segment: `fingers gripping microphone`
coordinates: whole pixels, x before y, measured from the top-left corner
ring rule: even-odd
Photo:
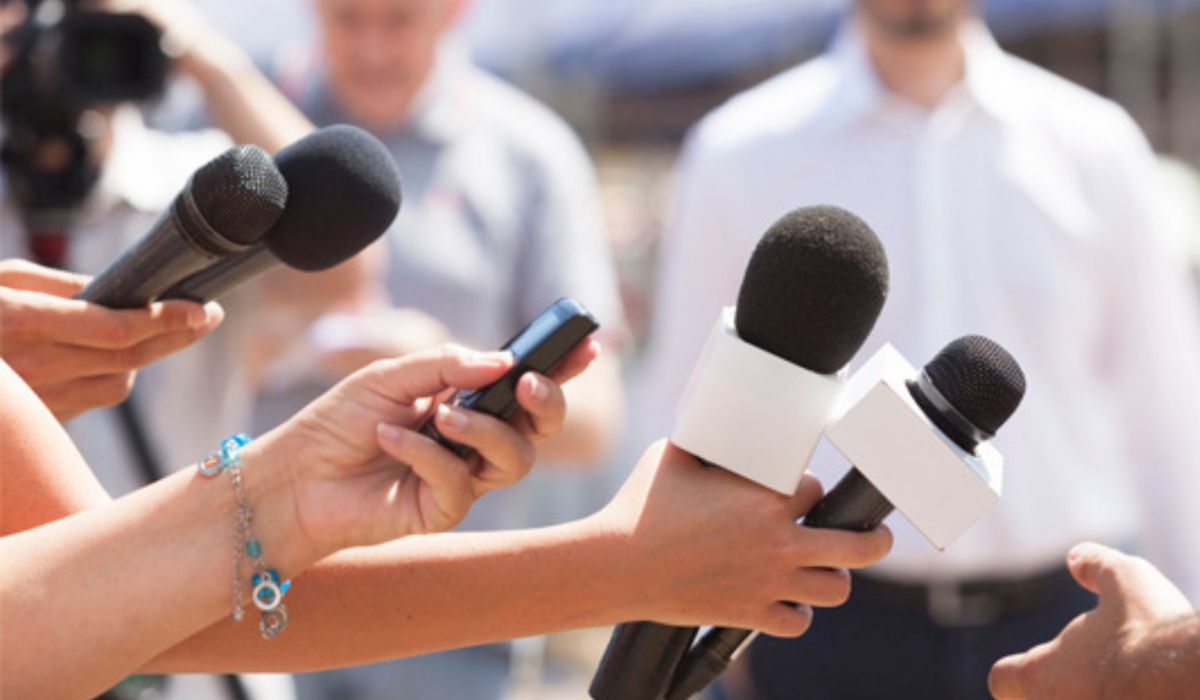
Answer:
[[[950,343],[929,362],[919,376],[890,345],[883,348],[851,379],[846,391],[847,411],[829,431],[830,440],[857,464],[805,517],[804,526],[862,531],[876,527],[898,506],[937,547],[944,548],[998,500],[999,456],[987,442],[1014,413],[1025,393],[1025,377],[1017,362],[998,344],[981,336],[967,336]],[[715,679],[753,636],[749,631],[715,627],[701,638],[682,663],[665,699],[682,700],[692,697]]]
[[[114,308],[133,308],[146,305],[182,279],[229,256],[248,250],[261,239],[282,214],[288,197],[287,183],[268,155],[256,146],[235,146],[200,168],[141,240],[125,252],[78,294],[78,298]]]
[[[887,259],[878,238],[859,217],[836,207],[820,206],[797,209],[776,222],[760,240],[749,261],[733,314],[726,312],[709,339],[681,401],[671,441],[707,463],[718,465],[783,493],[793,493],[832,412],[842,384],[838,375],[869,334],[886,299],[888,279]],[[595,700],[658,700],[666,690],[677,662],[687,650],[696,630],[642,622],[617,626],[589,690]]]
[[[371,134],[352,126],[341,125],[320,129],[281,150],[274,159],[290,190],[287,209],[258,245],[198,272],[168,290],[162,297],[207,301],[222,296],[243,283],[281,264],[298,270],[317,271],[333,267],[361,251],[383,234],[395,219],[401,204],[400,175],[388,149]]]

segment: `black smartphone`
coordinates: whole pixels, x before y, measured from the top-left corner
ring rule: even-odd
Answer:
[[[506,420],[520,407],[515,396],[518,381],[523,374],[530,371],[547,374],[575,347],[600,326],[593,316],[583,305],[572,299],[564,297],[557,301],[500,348],[514,354],[514,364],[506,374],[494,383],[478,389],[459,391],[449,403],[457,407],[486,414]],[[466,457],[473,451],[471,447],[449,440],[439,433],[431,416],[419,432],[435,439],[460,457]]]

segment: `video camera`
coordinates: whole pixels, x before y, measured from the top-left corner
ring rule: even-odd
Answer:
[[[0,154],[10,196],[22,213],[32,235],[35,228],[49,228],[63,234],[70,221],[70,212],[83,202],[99,178],[99,165],[91,150],[100,134],[89,117],[93,109],[120,102],[147,99],[160,94],[165,86],[170,61],[161,44],[161,32],[143,16],[101,12],[78,0],[0,0],[26,4],[25,20],[0,40],[7,44],[12,58],[0,78],[0,129],[3,133]]]

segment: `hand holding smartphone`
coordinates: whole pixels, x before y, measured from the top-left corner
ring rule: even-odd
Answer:
[[[598,328],[599,324],[587,309],[572,299],[563,297],[544,311],[501,348],[514,354],[514,364],[506,374],[494,383],[480,389],[459,391],[450,401],[451,405],[508,420],[519,407],[516,397],[517,382],[527,372],[550,373],[569,352]],[[440,434],[431,417],[420,429],[421,433],[433,438],[460,457],[467,457],[473,448],[449,440]]]

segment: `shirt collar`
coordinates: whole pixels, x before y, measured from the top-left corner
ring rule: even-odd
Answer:
[[[870,60],[861,31],[852,17],[844,23],[834,39],[828,55],[838,69],[839,79],[820,117],[822,122],[832,127],[847,126],[866,116],[882,105],[889,97]],[[959,40],[965,56],[965,76],[958,88],[950,93],[966,94],[988,115],[1000,121],[1010,121],[1016,117],[1021,97],[1014,87],[1010,61],[981,20],[973,19],[964,23],[959,30]]]

